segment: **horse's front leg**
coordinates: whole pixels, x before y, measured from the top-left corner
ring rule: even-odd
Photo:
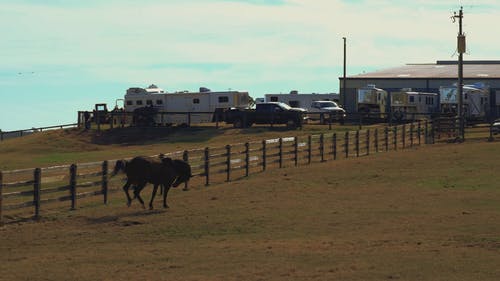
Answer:
[[[165,208],[169,208],[169,206],[167,204],[167,196],[171,186],[171,184],[167,185],[163,185],[164,189],[163,198],[163,207]]]
[[[123,189],[126,195],[127,199],[127,206],[130,207],[132,199],[130,196],[129,192],[128,191],[131,184],[130,181],[127,181],[123,187]]]
[[[158,186],[158,184],[154,184],[154,186],[151,198],[149,204],[150,211],[151,210],[153,210],[153,202],[157,192]]]
[[[140,194],[140,193],[147,183],[142,183],[138,185],[137,185],[134,191],[134,198],[137,198],[141,204],[144,210],[145,208],[144,202]]]

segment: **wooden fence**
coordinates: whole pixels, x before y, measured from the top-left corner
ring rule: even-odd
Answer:
[[[384,127],[344,132],[331,132],[323,134],[297,137],[287,137],[215,147],[209,147],[165,154],[170,157],[188,161],[192,168],[193,179],[189,182],[192,185],[208,186],[212,183],[235,180],[270,169],[307,165],[316,162],[321,162],[368,155],[375,153],[405,149],[424,144],[431,144],[435,142],[433,125],[428,121],[411,123],[392,127]],[[33,218],[38,219],[44,207],[52,203],[70,201],[69,207],[72,211],[83,198],[101,196],[104,204],[108,202],[108,195],[121,189],[124,181],[124,177],[110,177],[109,172],[116,161],[107,161],[100,162],[66,165],[53,167],[17,170],[0,172],[0,225],[6,213],[13,210],[25,210],[32,207]]]
[[[46,131],[47,130],[60,129],[76,127],[78,126],[78,122],[73,124],[69,124],[52,126],[35,128],[21,130],[9,131],[0,131],[0,141],[7,139],[16,137],[20,137],[38,132]]]

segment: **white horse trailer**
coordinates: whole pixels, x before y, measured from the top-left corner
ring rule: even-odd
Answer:
[[[318,101],[332,101],[339,102],[339,94],[332,93],[322,94],[313,93],[311,94],[300,94],[295,90],[287,94],[265,94],[265,102],[282,102],[287,104],[293,107],[298,107],[303,108],[309,111],[313,110],[313,102]]]
[[[159,112],[155,118],[155,122],[162,125],[171,124],[205,123],[213,121],[214,113],[217,109],[242,108],[248,108],[250,100],[248,92],[232,91],[212,91],[202,86],[198,92],[190,92],[186,91],[171,93],[166,92],[154,85],[152,85],[147,88],[129,88],[126,93],[124,103],[124,110],[127,112],[134,112],[137,108],[150,107],[154,108]]]
[[[489,106],[489,87],[481,83],[477,83],[470,85],[464,85],[462,90],[464,114],[465,118],[471,120],[483,120],[486,116]],[[440,87],[440,99],[441,113],[450,114],[457,114],[458,104],[457,85],[445,86]]]
[[[419,119],[423,118],[428,119],[430,118],[431,114],[439,112],[439,98],[437,93],[416,92],[409,89],[402,89],[401,91],[391,92],[390,96],[391,98],[391,102],[392,118],[396,120]]]
[[[366,87],[358,88],[356,97],[357,99],[357,112],[362,113],[386,113],[386,109],[388,93],[385,90],[377,88],[372,84],[368,84]],[[379,117],[383,117],[382,115]]]

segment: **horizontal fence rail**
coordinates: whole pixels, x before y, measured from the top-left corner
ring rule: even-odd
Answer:
[[[401,150],[442,141],[449,141],[449,139],[439,139],[441,132],[451,128],[428,121],[423,122],[419,121],[390,127],[376,127],[344,132],[330,132],[317,135],[286,137],[214,147],[209,147],[155,155],[151,157],[168,157],[185,160],[191,165],[193,178],[191,184],[199,184],[207,186],[215,182],[228,182],[270,169],[299,166],[346,158],[367,156],[376,153]],[[103,204],[107,204],[109,193],[120,191],[125,177],[111,177],[109,172],[114,166],[116,160],[98,162],[64,165],[42,168],[0,171],[0,224],[2,224],[5,211],[33,208],[33,219],[39,219],[43,207],[55,202],[70,202],[70,210],[76,209],[78,203],[82,198],[101,196]],[[498,137],[491,124],[468,127],[466,136],[491,141]],[[188,188],[187,183],[184,188]]]
[[[78,123],[73,123],[75,124],[56,125],[54,126],[42,127],[27,129],[11,131],[1,131],[0,129],[0,141],[4,141],[3,140],[17,137],[21,137],[27,135],[33,134],[38,132],[42,132],[48,130],[72,128],[78,127]]]

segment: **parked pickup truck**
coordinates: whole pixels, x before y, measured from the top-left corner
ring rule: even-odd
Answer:
[[[309,115],[309,119],[314,120],[320,120],[324,123],[328,123],[330,121],[339,121],[342,125],[346,116],[346,111],[342,108],[334,101],[328,101],[312,101],[310,108],[307,109]]]
[[[227,123],[232,124],[236,128],[250,127],[253,124],[286,124],[287,126],[292,128],[297,127],[301,127],[305,116],[306,110],[302,108],[294,108],[284,103],[278,102],[265,102],[256,104],[256,109],[231,109],[225,111],[222,118]]]

